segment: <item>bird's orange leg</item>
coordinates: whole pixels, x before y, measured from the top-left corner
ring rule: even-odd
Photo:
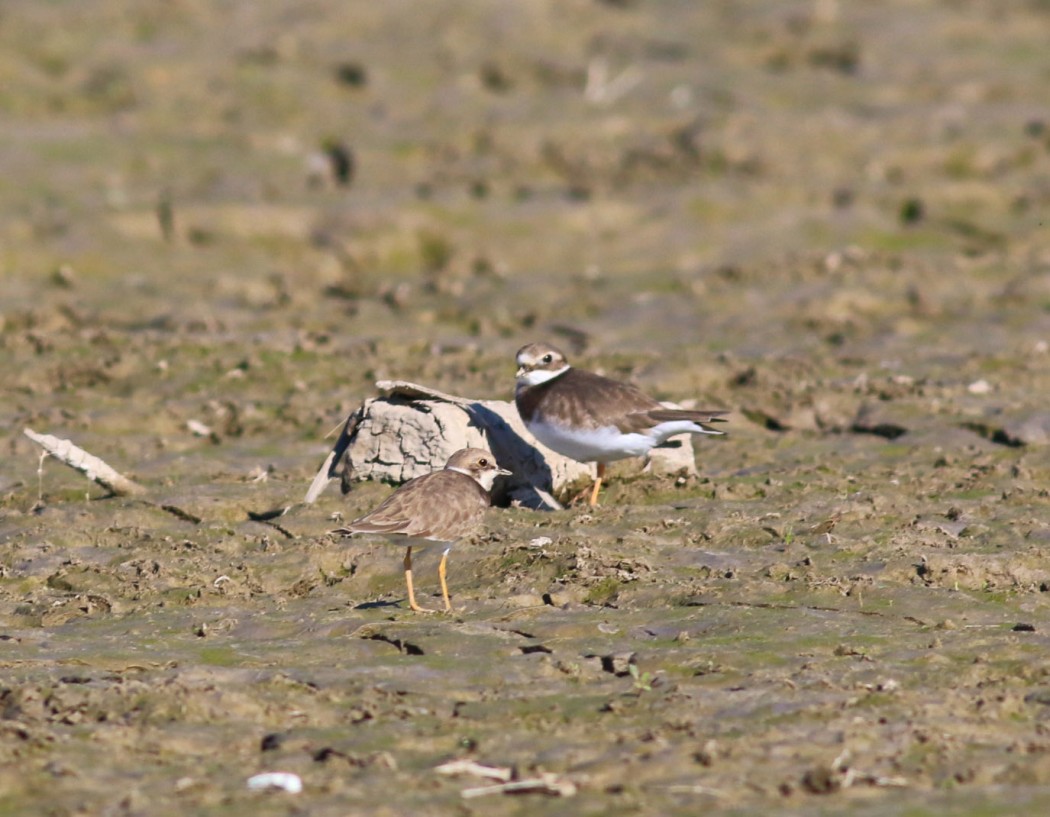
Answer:
[[[452,612],[453,610],[449,596],[446,579],[446,568],[448,549],[443,554],[440,561],[438,571],[445,607],[445,612]]]
[[[412,546],[406,547],[406,553],[404,559],[404,570],[410,608],[416,612],[433,612],[419,606],[415,600],[412,571],[412,558],[411,560]]]
[[[597,463],[597,476],[595,482],[590,486],[583,489],[574,495],[568,500],[568,504],[572,505],[576,505],[587,499],[589,507],[596,507],[598,494],[604,478],[606,468],[605,464]]]
[[[589,502],[590,507],[596,507],[599,493],[606,471],[606,465],[603,463],[597,463],[597,475],[591,494]]]

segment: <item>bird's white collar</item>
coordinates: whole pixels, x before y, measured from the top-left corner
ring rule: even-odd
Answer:
[[[570,369],[570,365],[566,365],[561,368],[553,371],[545,370],[533,370],[525,372],[518,376],[517,383],[519,387],[524,386],[533,387],[547,382],[565,373]]]

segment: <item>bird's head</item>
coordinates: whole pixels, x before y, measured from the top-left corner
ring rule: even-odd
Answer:
[[[495,458],[490,452],[475,448],[465,448],[454,453],[447,462],[445,468],[463,473],[475,479],[486,491],[490,491],[497,476],[504,475],[510,475],[512,472],[499,466]]]
[[[562,374],[570,368],[564,354],[559,349],[549,344],[540,342],[526,345],[517,352],[516,358],[517,366],[516,381],[519,388],[526,386],[536,386]]]

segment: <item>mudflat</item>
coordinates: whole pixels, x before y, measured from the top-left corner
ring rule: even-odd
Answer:
[[[707,2],[626,0],[230,3],[8,0],[0,11],[0,644],[0,812],[14,814],[862,814],[1038,814],[1050,809],[1050,493],[1050,244],[1049,4],[1042,2]],[[368,482],[266,523],[248,514],[299,500],[332,442],[325,436],[385,378],[402,378],[467,397],[511,399],[516,348],[541,338],[563,346],[577,364],[634,382],[659,398],[731,410],[727,437],[697,441],[698,477],[615,468],[596,511],[492,508],[482,536],[453,550],[448,566],[455,615],[421,617],[405,608],[400,549],[327,532],[378,504],[392,487]],[[143,497],[115,497],[39,452],[24,428],[71,440],[147,488]],[[272,770],[300,775],[301,793],[249,790],[251,776]],[[416,559],[417,593],[433,607],[437,556]],[[476,762],[453,775],[438,770],[457,758]],[[528,790],[500,791],[499,770]]]

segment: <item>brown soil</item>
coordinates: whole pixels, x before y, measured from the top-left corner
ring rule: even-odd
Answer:
[[[1050,809],[1050,567],[1046,566],[1050,423],[1050,255],[1045,224],[1050,197],[1050,6],[1040,0],[853,3],[600,0],[237,3],[7,0],[0,15],[0,429],[7,444],[0,471],[0,813],[89,814],[815,814],[1041,814]],[[405,611],[399,550],[325,534],[391,490],[372,483],[267,525],[246,514],[299,499],[331,443],[324,436],[384,378],[404,378],[460,395],[508,399],[516,348],[534,338],[562,343],[580,364],[633,380],[661,398],[733,409],[728,437],[698,444],[698,480],[618,469],[597,513],[493,509],[485,537],[452,553],[453,618]],[[115,498],[39,453],[22,429],[69,438],[149,488],[146,500]],[[462,796],[485,780],[434,771],[456,757],[576,785],[576,793]],[[249,792],[245,781],[261,770],[301,774],[303,793]],[[416,569],[424,597],[437,592],[434,557]]]

